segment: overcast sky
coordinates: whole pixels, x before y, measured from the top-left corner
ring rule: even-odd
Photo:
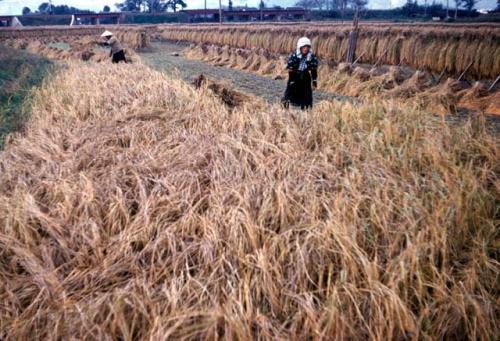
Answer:
[[[0,0],[0,15],[19,14],[24,6],[28,6],[33,10],[37,9],[39,4],[49,0]],[[101,10],[104,5],[109,5],[115,11],[114,4],[121,1],[119,0],[112,1],[108,0],[101,1],[81,0],[53,0],[54,5],[65,4],[82,9],[87,9],[97,11]],[[403,4],[407,0],[369,0],[369,8],[386,8],[397,7]],[[264,0],[267,5],[292,6],[298,0]],[[480,0],[475,8],[482,9],[490,9],[496,7],[496,0]],[[246,4],[249,6],[257,6],[260,0],[233,0],[234,6],[242,6]],[[204,0],[185,0],[189,8],[204,8]],[[209,7],[214,8],[218,6],[218,0],[207,0]],[[450,0],[450,8],[454,5],[454,0]],[[227,4],[228,0],[223,0],[223,4]],[[424,0],[418,0],[419,3],[423,3]],[[432,0],[427,1],[431,4]]]

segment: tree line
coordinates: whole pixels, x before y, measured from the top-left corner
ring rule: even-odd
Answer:
[[[355,9],[365,9],[368,2],[367,0],[299,0],[295,5],[311,10],[321,10],[342,11],[348,8]],[[428,0],[421,0],[420,4],[415,0],[407,0],[405,4],[400,8],[402,11],[410,14],[424,12],[429,8],[445,8],[442,2],[431,1],[433,2],[428,4]],[[464,9],[471,13],[479,0],[448,0],[449,2],[453,1],[452,7],[453,5],[455,12],[454,16],[457,17],[458,10]],[[500,0],[497,0],[497,9],[500,9]]]
[[[429,15],[445,10],[448,12],[447,15],[457,17],[459,10],[465,10],[471,14],[479,0],[446,0],[451,3],[451,8],[433,0],[431,4],[426,0],[421,0],[421,4],[414,0],[407,0],[403,6],[394,10],[399,11],[405,15],[412,16],[420,14]],[[120,11],[152,13],[172,11],[176,12],[180,9],[186,8],[188,4],[183,0],[124,0],[123,2],[115,4],[116,8]],[[302,7],[308,10],[333,11],[337,11],[341,13],[349,9],[356,10],[366,10],[367,0],[300,0],[296,2],[296,6]],[[28,7],[23,7],[22,14],[26,15],[31,13],[50,14],[92,13],[92,11],[80,9],[72,6],[64,5],[52,5],[48,2],[43,2],[34,12]],[[107,5],[103,7],[102,12],[110,12],[111,8]],[[266,7],[264,0],[260,0],[259,7],[261,9]],[[233,1],[229,0],[227,8],[233,10]],[[497,0],[497,10],[500,10],[500,0]]]
[[[176,13],[179,8],[185,9],[187,5],[184,0],[125,0],[124,2],[115,4],[115,5],[120,11],[139,12],[153,13],[154,12],[167,12],[169,9]],[[27,6],[22,9],[22,15],[37,14],[57,14],[93,13],[93,11],[81,9],[72,6],[64,5],[52,5],[48,2],[44,2],[38,6],[37,10],[33,11]],[[111,8],[106,4],[101,11],[106,13],[111,11]]]
[[[498,22],[498,16],[492,15],[492,16],[480,18],[481,13],[475,9],[479,0],[442,0],[438,1],[432,0],[408,0],[400,7],[389,9],[370,9],[366,8],[366,2],[362,2],[349,0],[301,0],[297,2],[298,6],[306,7],[311,11],[310,20],[349,20],[355,16],[357,11],[359,17],[365,20],[427,20],[436,17],[450,21],[465,19],[465,21],[476,20]],[[500,0],[496,0],[497,6],[490,13],[500,12]]]
[[[167,12],[170,8],[173,12],[177,12],[178,8],[183,9],[187,7],[187,5],[184,0],[126,0],[122,3],[118,3],[115,5],[120,11],[141,12],[151,13],[160,12]]]
[[[83,10],[72,6],[64,5],[52,5],[48,2],[44,2],[38,6],[37,10],[33,11],[27,6],[22,9],[22,14],[27,15],[32,13],[43,14],[63,14],[84,13],[91,13],[92,11],[87,10]]]

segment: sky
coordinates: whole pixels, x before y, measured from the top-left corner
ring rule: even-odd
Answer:
[[[47,0],[0,0],[0,15],[5,15],[20,14],[24,6],[28,6],[33,10],[37,9],[39,4]],[[57,5],[64,4],[82,9],[87,9],[97,11],[101,10],[105,5],[109,5],[115,11],[114,4],[121,0],[105,0],[101,1],[83,0],[53,0],[53,4]],[[406,2],[406,0],[369,0],[368,6],[371,8],[391,8],[400,6]],[[268,6],[275,5],[279,5],[285,7],[294,5],[298,0],[264,0]],[[496,5],[496,0],[479,0],[476,9],[493,9]],[[246,4],[252,7],[256,7],[261,0],[233,0],[234,6],[242,6]],[[200,8],[204,8],[204,0],[185,0],[189,9]],[[218,8],[218,0],[207,0],[208,8]],[[454,1],[450,0],[450,7],[453,7]],[[222,0],[224,5],[228,0]],[[418,0],[420,4],[424,0]],[[432,0],[427,1],[431,4]],[[438,3],[440,0],[436,0]]]

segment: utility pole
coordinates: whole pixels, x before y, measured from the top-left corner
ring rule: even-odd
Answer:
[[[206,12],[207,10],[207,0],[205,0],[204,3],[205,14],[203,16],[203,21],[207,21],[207,18],[208,16]]]
[[[449,0],[447,0],[446,5],[446,19],[450,18],[449,17]]]
[[[222,16],[222,5],[221,0],[219,0],[219,22],[221,26],[223,21]]]

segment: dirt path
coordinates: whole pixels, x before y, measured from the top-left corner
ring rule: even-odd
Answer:
[[[275,80],[248,72],[222,67],[214,66],[202,61],[192,60],[182,57],[182,51],[187,45],[167,42],[152,42],[151,51],[139,53],[143,60],[152,67],[170,74],[175,74],[187,81],[191,81],[201,74],[213,79],[228,82],[232,84],[236,89],[244,92],[253,94],[266,100],[272,103],[278,103],[283,95],[285,87],[285,80]],[[346,97],[324,92],[316,91],[314,95],[315,100],[349,99]]]

